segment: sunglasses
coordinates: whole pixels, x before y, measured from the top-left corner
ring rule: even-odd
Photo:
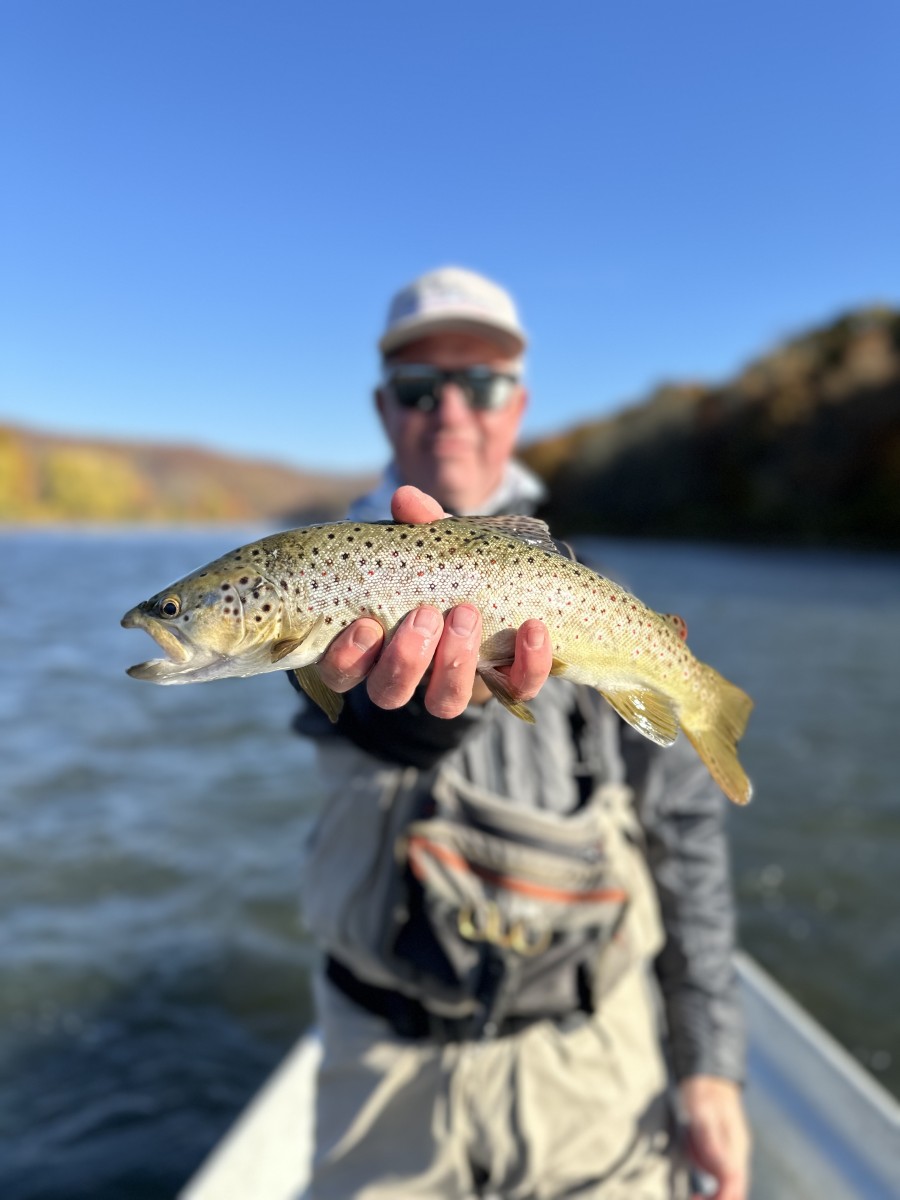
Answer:
[[[404,409],[429,413],[437,409],[443,388],[451,381],[460,389],[470,409],[477,411],[496,411],[506,407],[519,381],[518,375],[509,373],[495,372],[489,368],[477,366],[455,370],[443,370],[426,365],[399,364],[386,369],[385,383],[397,405]]]

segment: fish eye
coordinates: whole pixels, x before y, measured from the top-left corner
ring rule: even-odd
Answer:
[[[159,611],[161,615],[172,618],[178,615],[181,607],[180,602],[177,596],[169,596],[160,602],[159,607]]]

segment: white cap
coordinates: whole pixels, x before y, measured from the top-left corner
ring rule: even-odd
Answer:
[[[521,355],[528,343],[514,301],[507,291],[487,278],[467,269],[456,267],[443,267],[422,275],[400,290],[391,301],[384,333],[378,343],[381,353],[385,357],[406,343],[435,332],[447,331],[476,333],[496,340],[512,358]]]

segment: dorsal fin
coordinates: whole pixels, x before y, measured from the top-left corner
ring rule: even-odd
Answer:
[[[458,517],[446,519],[481,528],[488,532],[515,538],[527,544],[549,553],[564,554],[552,537],[548,526],[543,520],[533,517],[510,514],[509,515]]]
[[[684,619],[676,614],[660,614],[665,622],[675,631],[682,641],[686,641],[688,634],[687,624]]]

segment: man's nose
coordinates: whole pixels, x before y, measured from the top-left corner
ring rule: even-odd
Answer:
[[[467,419],[470,414],[470,408],[463,390],[457,382],[447,381],[438,390],[438,402],[436,413],[442,421],[451,422]]]

